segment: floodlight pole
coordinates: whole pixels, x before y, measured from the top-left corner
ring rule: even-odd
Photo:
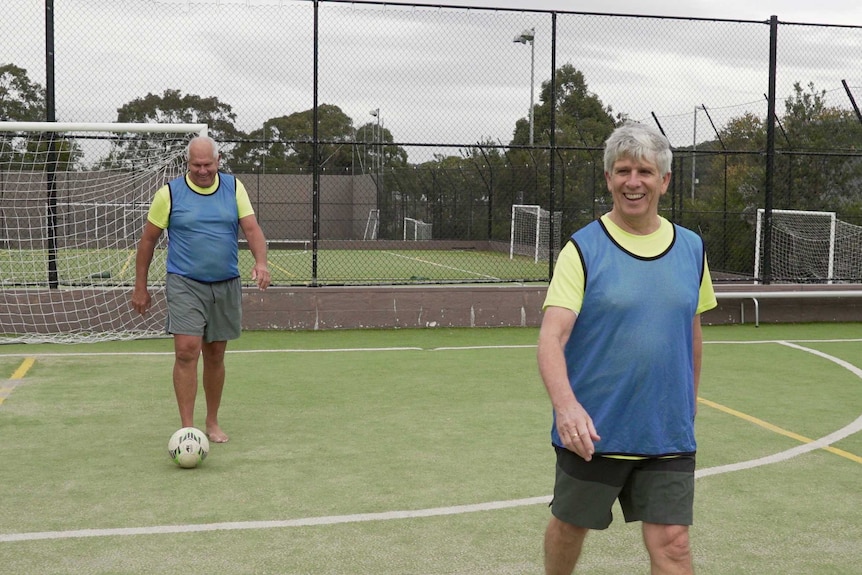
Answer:
[[[372,137],[373,141],[378,143],[377,150],[376,166],[372,166],[375,176],[376,200],[376,207],[379,211],[381,202],[380,183],[380,177],[382,154],[382,137],[380,123],[380,109],[379,107],[369,112],[372,116],[376,118],[377,128],[377,133],[376,138]],[[376,158],[372,157],[372,161]]]
[[[529,42],[531,49],[531,73],[530,96],[529,121],[529,142],[530,146],[534,146],[534,90],[535,82],[534,78],[535,64],[535,49],[534,44],[535,32],[535,28],[530,28],[523,31],[520,35],[515,37],[513,42],[525,44]]]

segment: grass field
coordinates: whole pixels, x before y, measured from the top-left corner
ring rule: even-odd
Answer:
[[[229,347],[228,378],[221,418],[232,442],[213,446],[210,457],[196,470],[182,470],[169,461],[165,444],[179,424],[170,383],[170,339],[79,345],[0,345],[0,572],[15,574],[309,574],[416,575],[541,574],[541,545],[553,475],[553,455],[549,444],[550,408],[535,365],[536,328],[489,329],[247,333]],[[707,326],[698,420],[698,477],[693,543],[698,574],[856,574],[862,572],[862,331],[861,324]],[[639,527],[624,524],[617,509],[611,529],[590,534],[578,574],[647,574]],[[203,426],[202,396],[197,417]]]
[[[548,262],[534,262],[532,258],[517,256],[510,260],[508,253],[466,250],[318,250],[317,283],[342,284],[420,283],[449,281],[454,282],[538,281],[548,279]],[[57,272],[62,285],[131,285],[134,281],[135,249],[124,250],[110,249],[75,250],[63,249],[57,256]],[[46,250],[0,250],[0,285],[42,285],[47,281],[48,255]],[[305,285],[314,279],[311,250],[269,250],[268,258],[274,285]],[[155,279],[165,268],[165,251],[160,249],[155,255],[151,268]],[[248,250],[240,250],[240,268],[244,278],[254,262]]]

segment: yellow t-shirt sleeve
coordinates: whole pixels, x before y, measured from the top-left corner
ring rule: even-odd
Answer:
[[[168,225],[170,212],[170,194],[168,185],[164,185],[156,191],[148,212],[148,221],[161,229],[166,229]]]
[[[169,222],[171,204],[169,186],[165,185],[156,191],[152,202],[150,206],[147,219],[153,224],[162,229],[167,229]],[[238,219],[255,214],[246,189],[240,180],[236,179],[236,196],[238,215]],[[218,186],[214,186],[209,193],[213,193]]]
[[[698,306],[696,310],[696,314],[701,314],[704,312],[717,307],[717,302],[706,256],[704,256],[704,271],[700,287]]]
[[[240,219],[255,214],[246,189],[240,180],[236,178],[236,195],[238,214],[238,218]]]
[[[578,251],[573,242],[568,242],[561,251],[555,265],[553,278],[549,285],[543,306],[543,310],[549,307],[561,307],[571,310],[577,314],[580,313],[584,295],[585,282],[583,264]]]

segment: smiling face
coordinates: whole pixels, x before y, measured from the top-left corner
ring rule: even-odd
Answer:
[[[216,175],[218,171],[219,157],[211,142],[204,138],[197,138],[191,141],[188,150],[188,171],[191,182],[201,188],[208,188],[214,184]]]
[[[611,171],[605,173],[608,190],[612,193],[613,207],[610,214],[611,220],[623,229],[632,233],[642,235],[651,233],[657,230],[659,226],[658,207],[661,196],[667,191],[671,173],[661,174],[656,164],[646,158],[635,159],[625,155],[614,162]]]

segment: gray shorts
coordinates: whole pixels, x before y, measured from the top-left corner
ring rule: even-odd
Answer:
[[[166,333],[173,334],[202,336],[206,342],[223,341],[237,339],[241,332],[242,308],[241,302],[242,296],[240,278],[211,283],[200,282],[175,274],[167,274],[166,285],[167,315]]]
[[[595,456],[588,462],[573,452],[555,446],[557,453],[556,478],[551,510],[555,517],[569,524],[592,529],[606,529],[613,520],[612,509],[615,500],[619,500],[626,522],[638,521],[671,525],[692,525],[693,518],[695,456],[689,455],[676,457],[629,460]]]

